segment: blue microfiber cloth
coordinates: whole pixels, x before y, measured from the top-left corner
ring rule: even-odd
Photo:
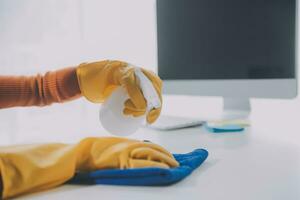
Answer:
[[[148,168],[126,169],[125,170],[115,169],[99,170],[91,172],[79,172],[67,183],[76,184],[96,184],[119,185],[144,186],[153,186],[168,185],[173,184],[183,179],[188,176],[191,172],[202,164],[208,156],[208,152],[204,149],[197,149],[192,152],[185,154],[173,154],[176,160],[179,162],[180,166],[175,168],[168,169],[156,168]]]

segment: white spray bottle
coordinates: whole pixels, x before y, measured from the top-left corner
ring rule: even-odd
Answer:
[[[151,82],[144,74],[139,68],[135,68],[135,76],[139,79],[140,83],[140,88],[146,100],[147,104],[147,109],[145,115],[138,117],[129,116],[123,114],[124,105],[125,101],[129,98],[127,93],[125,89],[121,87],[117,88],[105,102],[101,106],[99,115],[102,126],[110,133],[114,135],[121,136],[126,136],[132,134],[138,130],[146,121],[146,116],[148,112],[154,108],[158,108],[161,106],[161,102],[159,96],[156,91]]]

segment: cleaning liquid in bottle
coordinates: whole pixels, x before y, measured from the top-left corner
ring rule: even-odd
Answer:
[[[137,117],[129,116],[123,114],[124,104],[127,99],[129,99],[128,95],[125,89],[121,87],[117,88],[111,95],[102,105],[100,109],[99,118],[100,116],[100,121],[105,130],[107,130],[110,134],[120,136],[127,136],[132,134],[138,130],[146,121],[146,116],[148,112],[154,108],[160,108],[161,104],[159,97],[156,91],[151,82],[143,73],[139,68],[135,68],[135,76],[139,79],[140,83],[140,88],[146,100],[147,104],[147,110],[144,116]]]

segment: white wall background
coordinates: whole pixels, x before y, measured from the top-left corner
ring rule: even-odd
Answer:
[[[82,0],[0,0],[0,74],[30,74],[77,64],[86,61],[105,59],[120,59],[128,61],[132,63],[154,69],[156,64],[155,21],[155,17],[154,12],[155,4],[154,0]]]

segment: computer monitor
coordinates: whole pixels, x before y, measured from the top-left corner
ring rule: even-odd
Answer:
[[[164,81],[164,94],[178,94],[212,96],[223,96],[225,113],[244,116],[248,114],[250,110],[249,98],[253,97],[262,98],[292,98],[297,96],[296,61],[296,0],[157,0],[157,33],[158,55],[158,74]]]

